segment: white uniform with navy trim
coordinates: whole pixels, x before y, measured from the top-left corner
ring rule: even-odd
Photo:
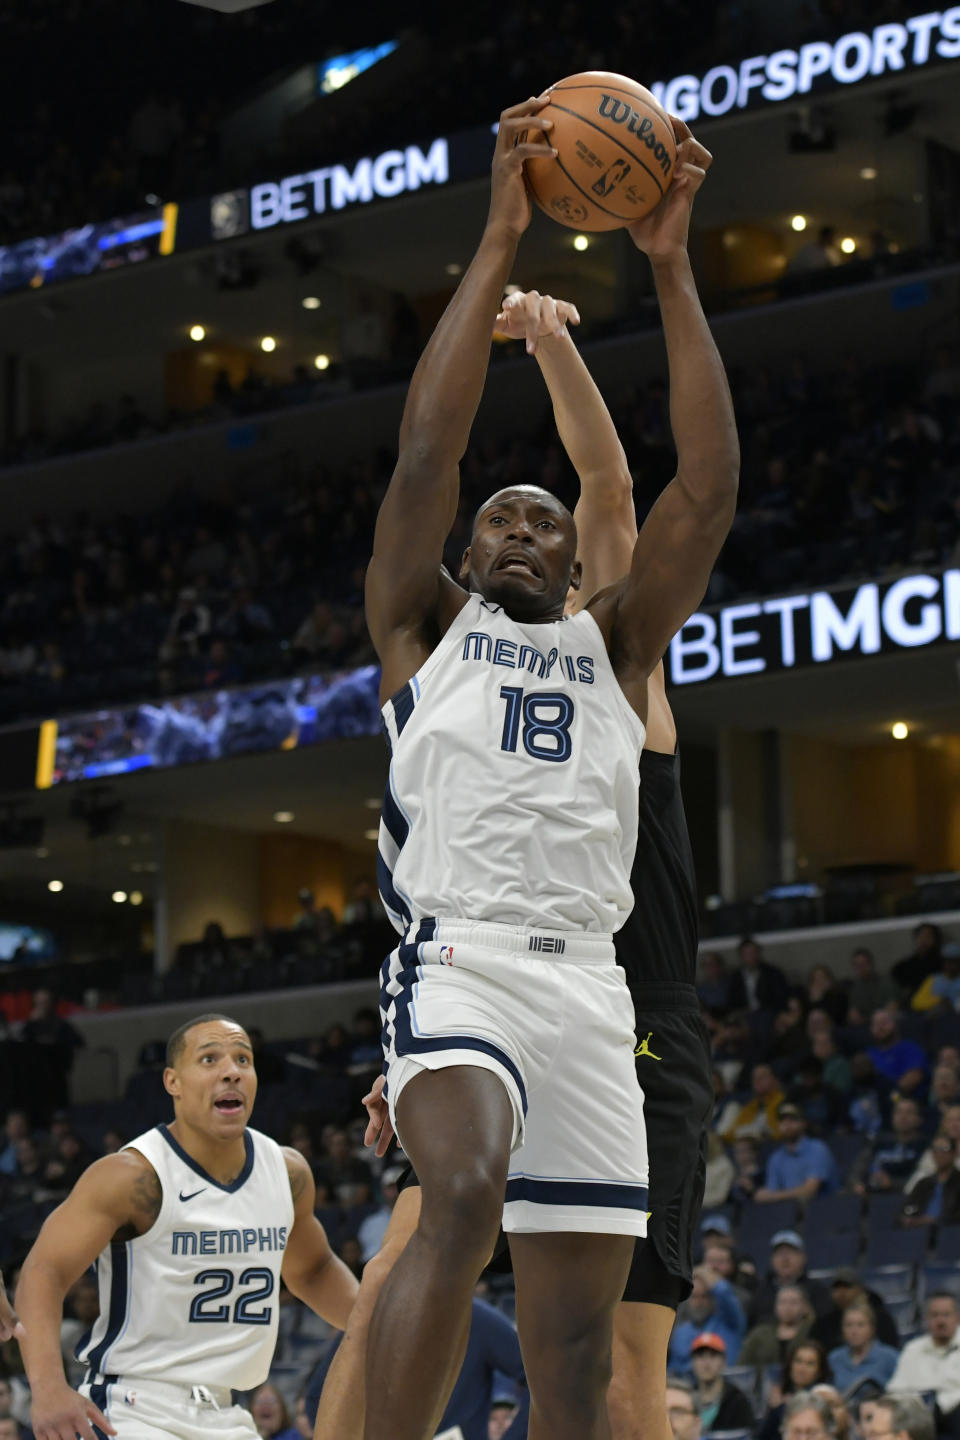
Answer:
[[[630,877],[637,837],[639,765],[645,730],[616,681],[600,630],[588,611],[556,623],[524,624],[473,594],[416,676],[382,708],[392,761],[380,828],[378,875],[384,905],[404,939],[383,966],[381,996],[388,1097],[394,1122],[398,1095],[416,1071],[470,1063],[494,1071],[503,1080],[514,1108],[514,1148],[504,1216],[506,1230],[573,1230],[645,1235],[648,1173],[641,1093],[634,1064],[633,1008],[611,939],[633,907]]]
[[[96,1261],[101,1314],[75,1353],[88,1366],[81,1393],[88,1395],[109,1417],[123,1440],[138,1440],[141,1431],[158,1429],[192,1440],[193,1431],[214,1429],[226,1436],[255,1434],[247,1412],[232,1405],[231,1390],[247,1390],[267,1379],[277,1340],[281,1264],[295,1214],[284,1154],[272,1139],[248,1128],[245,1133],[246,1162],[233,1183],[222,1186],[184,1151],[164,1124],[129,1143],[153,1166],[162,1187],[161,1211],[146,1234],[107,1246]]]

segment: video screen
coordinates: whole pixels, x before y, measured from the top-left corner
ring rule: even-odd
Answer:
[[[59,721],[52,784],[101,778],[149,768],[164,768],[315,744],[322,741],[376,735],[382,726],[378,698],[379,668],[368,666],[346,672],[305,676],[73,716]]]

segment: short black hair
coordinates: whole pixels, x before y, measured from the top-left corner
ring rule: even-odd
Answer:
[[[219,1022],[235,1025],[242,1029],[238,1022],[234,1019],[221,1013],[210,1012],[202,1014],[187,1021],[175,1030],[168,1039],[166,1044],[165,1063],[167,1067],[175,1067],[183,1051],[188,1033],[197,1026],[206,1023]]]

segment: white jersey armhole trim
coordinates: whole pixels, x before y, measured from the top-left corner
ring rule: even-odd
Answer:
[[[467,601],[455,617],[437,645],[418,670],[411,676],[405,685],[413,685],[418,701],[425,681],[449,651],[453,650],[468,627],[468,622],[477,612],[484,598],[476,592],[468,592]],[[380,709],[385,721],[388,717],[387,706],[392,705],[393,695]],[[399,694],[406,686],[400,686],[394,693]],[[503,607],[495,606],[496,611]]]
[[[621,712],[625,718],[629,729],[639,737],[639,751],[643,750],[646,739],[646,726],[628,700],[615,673],[602,631],[589,610],[583,609],[569,619],[569,623],[574,624],[585,618],[596,634],[605,665],[614,689]]]

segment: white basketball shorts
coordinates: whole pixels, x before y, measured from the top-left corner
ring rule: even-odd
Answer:
[[[397,1101],[406,1083],[422,1070],[475,1065],[498,1074],[512,1102],[515,1126],[502,1227],[509,1232],[573,1231],[646,1235],[648,1167],[642,1093],[635,1071],[634,1008],[610,936],[576,932],[539,931],[460,920],[424,920],[414,924],[381,969],[381,1002],[387,1097],[395,1130]]]
[[[107,1417],[117,1432],[117,1440],[160,1440],[160,1436],[173,1436],[180,1440],[260,1440],[251,1413],[240,1405],[233,1405],[230,1390],[199,1385],[177,1384],[126,1376],[107,1376],[79,1385],[79,1393],[93,1401]],[[97,1428],[96,1434],[106,1440],[106,1435]]]

